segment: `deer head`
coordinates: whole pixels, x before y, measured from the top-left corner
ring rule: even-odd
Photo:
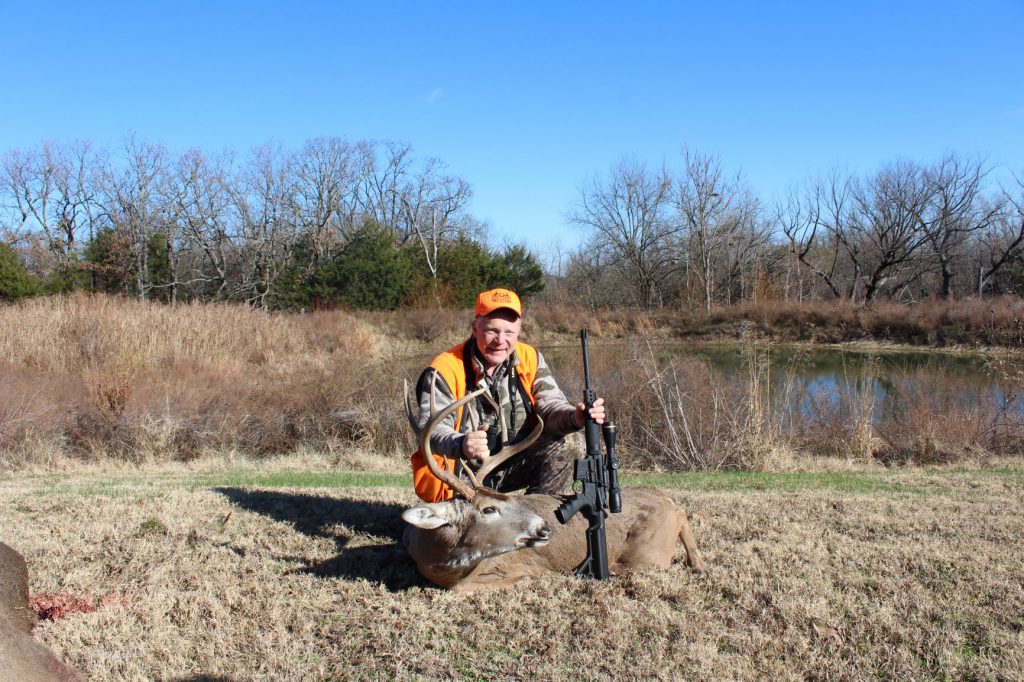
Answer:
[[[523,504],[519,498],[496,492],[487,488],[480,488],[472,500],[457,498],[438,503],[425,503],[409,509],[402,514],[402,518],[418,530],[414,538],[406,537],[407,548],[419,563],[456,570],[472,567],[486,558],[530,547],[542,547],[548,543],[552,532],[550,525],[540,516]]]

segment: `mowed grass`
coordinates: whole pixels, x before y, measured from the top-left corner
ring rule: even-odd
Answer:
[[[677,560],[673,567],[594,582],[554,574],[502,592],[456,596],[425,584],[397,547],[403,509],[416,502],[403,475],[244,467],[210,471],[108,472],[9,476],[0,481],[0,538],[22,551],[30,563],[32,592],[81,595],[99,608],[39,624],[36,635],[91,680],[575,679],[1024,679],[1024,469],[1014,465],[1003,468],[759,474],[739,473],[627,476],[626,482],[656,482],[687,506],[708,567],[698,576]]]
[[[135,495],[141,490],[162,491],[178,488],[192,490],[222,486],[237,486],[279,488],[408,488],[411,484],[409,474],[353,471],[275,469],[271,467],[239,467],[223,471],[186,474],[177,473],[123,474],[45,474],[18,478],[28,486],[35,482],[35,494],[73,493],[80,495]],[[673,489],[708,491],[776,490],[783,491],[837,490],[852,493],[897,493],[920,494],[938,491],[951,476],[968,470],[949,469],[938,473],[895,477],[888,471],[783,472],[729,471],[673,473],[627,472],[620,475],[622,485],[643,484]],[[969,470],[970,476],[1024,477],[1024,469],[1002,468]]]

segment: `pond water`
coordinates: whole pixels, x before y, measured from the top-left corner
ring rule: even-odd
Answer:
[[[757,359],[761,388],[768,393],[773,411],[797,410],[809,418],[821,410],[835,411],[842,402],[863,404],[875,418],[904,409],[909,401],[955,406],[959,410],[985,409],[1009,410],[1020,416],[1021,361],[1001,359],[999,353],[939,352],[928,350],[892,350],[776,345],[760,347],[753,352],[738,345],[670,344],[638,348],[619,345],[596,345],[591,341],[592,382],[611,388],[630,378],[622,376],[623,371],[637,372],[637,365],[626,360],[636,360],[661,370],[690,366],[695,359],[710,369],[712,376],[728,382],[750,382],[752,357]],[[543,350],[570,399],[582,388],[581,348],[565,346]],[[687,373],[680,372],[683,384]]]

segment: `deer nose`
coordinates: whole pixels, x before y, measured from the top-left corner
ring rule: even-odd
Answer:
[[[537,536],[540,538],[546,539],[550,537],[551,533],[551,527],[546,522],[538,529]]]

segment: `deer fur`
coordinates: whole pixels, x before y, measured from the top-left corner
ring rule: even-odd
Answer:
[[[430,582],[457,592],[465,592],[509,586],[523,579],[551,572],[570,572],[586,558],[586,520],[579,513],[563,526],[555,519],[555,511],[564,500],[560,497],[545,495],[510,496],[479,487],[473,500],[455,498],[444,502],[418,505],[406,511],[402,516],[409,524],[403,538],[403,544],[422,575]],[[684,509],[661,490],[646,485],[622,489],[622,512],[608,515],[605,521],[609,569],[613,574],[646,568],[665,568],[671,564],[677,540],[683,542],[688,563],[695,572],[702,569],[703,562]]]
[[[31,634],[37,618],[29,605],[28,572],[24,558],[10,546],[0,542],[0,678],[25,682],[80,682],[82,678],[73,670],[58,659],[50,650],[33,639]]]

